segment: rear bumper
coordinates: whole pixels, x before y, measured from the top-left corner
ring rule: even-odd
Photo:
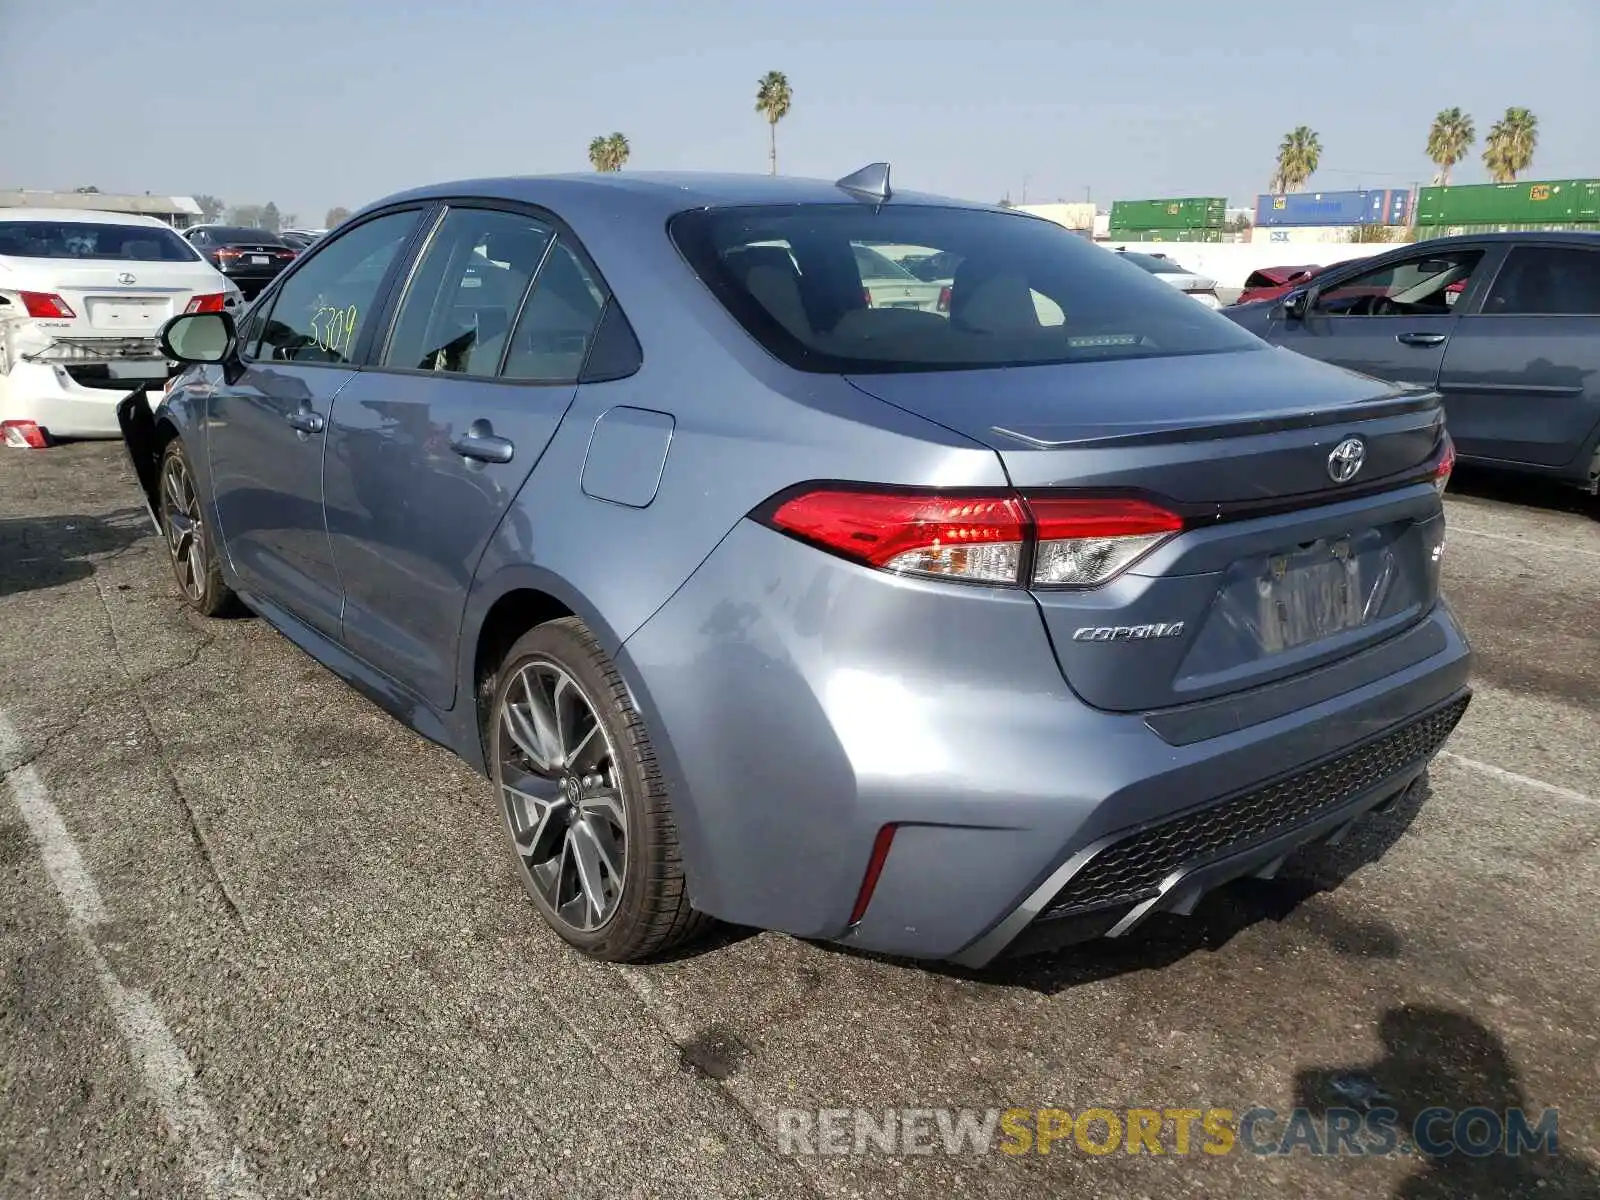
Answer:
[[[1186,909],[1200,892],[1238,874],[1268,871],[1293,847],[1329,835],[1412,784],[1448,732],[1466,699],[1471,650],[1443,603],[1425,619],[1435,651],[1294,708],[1239,711],[1202,737],[1162,735],[1141,715],[1092,710],[1066,689],[1032,601],[1024,594],[898,579],[837,560],[749,522],[738,526],[699,571],[623,648],[620,664],[649,722],[672,793],[695,905],[723,919],[895,954],[982,965],[1031,937],[1037,924],[1070,918],[1089,935],[1128,932],[1155,911]],[[1141,889],[1098,895],[1107,904],[1052,906],[1073,882],[1094,878],[1133,839],[1175,841],[1139,880]],[[863,920],[849,920],[878,832],[886,824],[898,828]],[[1400,734],[1420,718],[1434,721],[1428,738]],[[1248,822],[1223,811],[1242,802],[1261,812]]]
[[[286,265],[267,268],[219,268],[224,277],[242,290],[263,288],[280,274]]]
[[[0,420],[32,420],[58,438],[110,438],[122,436],[115,408],[128,393],[138,387],[144,378],[95,378],[105,374],[105,364],[85,361],[53,363],[18,361],[0,380]],[[158,388],[169,372],[165,359],[144,360],[123,360],[126,366],[148,370],[148,381]]]

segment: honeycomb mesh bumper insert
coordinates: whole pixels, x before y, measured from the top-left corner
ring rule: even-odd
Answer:
[[[1158,894],[1163,881],[1176,869],[1202,865],[1266,842],[1349,802],[1404,769],[1422,763],[1439,750],[1466,710],[1470,697],[1463,696],[1412,721],[1298,773],[1221,802],[1136,831],[1106,846],[1066,883],[1040,915],[1047,919],[1140,902]]]

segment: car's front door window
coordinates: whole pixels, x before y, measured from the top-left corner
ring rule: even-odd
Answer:
[[[318,249],[279,289],[261,337],[257,356],[270,361],[351,365],[364,328],[371,319],[384,278],[415,229],[421,213],[414,209],[383,215],[363,223]]]
[[[1482,257],[1482,250],[1466,249],[1423,253],[1403,258],[1332,284],[1318,294],[1314,309],[1318,315],[1340,317],[1377,316],[1448,316],[1464,294]]]

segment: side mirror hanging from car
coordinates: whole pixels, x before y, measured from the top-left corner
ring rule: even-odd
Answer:
[[[214,364],[223,362],[232,356],[236,343],[236,331],[231,314],[225,311],[182,314],[169,319],[159,333],[159,345],[169,358],[185,364]]]
[[[1285,296],[1282,303],[1282,311],[1284,318],[1292,320],[1302,320],[1310,308],[1310,289],[1296,289]]]

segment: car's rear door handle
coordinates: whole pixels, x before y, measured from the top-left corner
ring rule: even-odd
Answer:
[[[514,445],[510,440],[495,435],[491,423],[483,419],[473,421],[465,434],[452,439],[450,445],[453,451],[464,458],[487,463],[503,464],[511,461],[514,455]]]
[[[325,420],[321,415],[311,410],[308,404],[302,403],[301,408],[286,414],[285,418],[291,427],[304,434],[312,434],[322,432],[325,426]]]
[[[1396,335],[1397,342],[1406,345],[1425,347],[1432,347],[1442,345],[1447,339],[1447,335],[1438,333],[1401,333]]]

